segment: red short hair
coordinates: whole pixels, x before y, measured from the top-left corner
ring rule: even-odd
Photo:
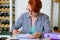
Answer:
[[[29,0],[28,3],[30,5],[33,12],[38,13],[42,7],[42,3],[41,0]]]

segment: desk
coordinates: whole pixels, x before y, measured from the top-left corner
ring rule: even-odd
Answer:
[[[43,39],[45,38],[38,39],[40,38],[36,39],[30,39],[26,37],[30,34],[19,34],[17,35],[13,35],[13,36],[8,38],[7,40],[11,40],[11,39],[15,40],[13,39],[18,40],[49,40],[49,38]]]
[[[11,36],[9,35],[0,35],[0,38],[4,37],[9,38]]]
[[[43,39],[45,38],[39,39],[14,39],[16,38],[12,39],[9,38],[5,40],[50,40],[49,38]]]

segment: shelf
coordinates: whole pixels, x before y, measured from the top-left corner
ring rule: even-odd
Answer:
[[[0,38],[5,37],[11,37],[11,35],[0,35]]]
[[[1,3],[0,1],[0,4],[9,4],[9,2],[7,2]]]
[[[9,20],[11,18],[7,17],[0,17],[1,20]]]
[[[0,35],[3,35],[3,36],[6,35],[11,35],[11,32],[7,31],[9,32],[4,32],[6,31],[2,32],[1,31]],[[5,37],[6,37],[7,36],[5,36]],[[1,37],[2,37],[2,36],[1,36]]]
[[[7,24],[5,24],[7,25],[1,24],[0,23],[0,27],[9,28],[11,26]]]
[[[15,15],[12,15],[12,18],[15,19]]]
[[[12,19],[15,19],[15,15],[13,15],[13,13],[15,14],[14,12],[15,12],[15,0],[12,0],[13,1],[12,3],[14,4],[10,5],[11,4],[10,0],[0,0],[0,5],[1,7],[0,7],[0,13],[1,13],[1,16],[0,16],[0,29],[2,29],[2,30],[0,30],[0,35],[11,35],[11,32],[9,31],[10,30],[10,26],[11,25],[10,22],[12,22],[13,21],[14,23],[16,22],[10,19],[10,14],[12,14],[11,16],[12,16]],[[5,20],[8,20],[9,21],[9,23],[7,22],[7,23],[4,23],[5,22]],[[9,13],[9,15],[8,14],[4,14],[4,13]],[[13,11],[13,13],[10,10],[11,9]],[[8,15],[7,17],[6,15]],[[6,29],[8,29],[6,30]],[[13,5],[13,6],[12,6]],[[10,13],[11,12],[11,13]],[[8,31],[7,31],[8,30]]]
[[[4,8],[0,9],[1,12],[9,12],[10,10],[10,8]],[[11,9],[14,11],[15,11],[15,8]]]
[[[13,11],[15,11],[15,8],[13,8]]]
[[[6,1],[1,0],[3,1],[0,1],[0,4],[9,4],[9,1],[5,0]]]
[[[53,2],[60,2],[60,0],[53,0]]]
[[[15,4],[15,0],[13,0],[12,3]]]
[[[11,11],[7,8],[4,9],[3,7],[2,9],[0,9],[1,12],[8,12]]]

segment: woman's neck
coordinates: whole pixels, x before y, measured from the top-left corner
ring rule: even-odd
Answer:
[[[31,17],[36,18],[38,15],[38,13],[31,13],[30,15]]]
[[[32,25],[33,27],[34,25],[35,20],[36,21],[38,14],[39,13],[33,13],[31,14],[30,14]]]

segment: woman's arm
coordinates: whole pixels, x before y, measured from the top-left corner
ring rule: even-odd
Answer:
[[[41,33],[39,32],[35,32],[34,34],[30,35],[28,35],[28,37],[33,39],[38,38],[42,37],[41,36]]]
[[[21,15],[18,19],[16,23],[12,26],[10,31],[13,33],[14,31],[15,33],[14,34],[18,32],[18,29],[22,27],[23,21],[23,15]]]

